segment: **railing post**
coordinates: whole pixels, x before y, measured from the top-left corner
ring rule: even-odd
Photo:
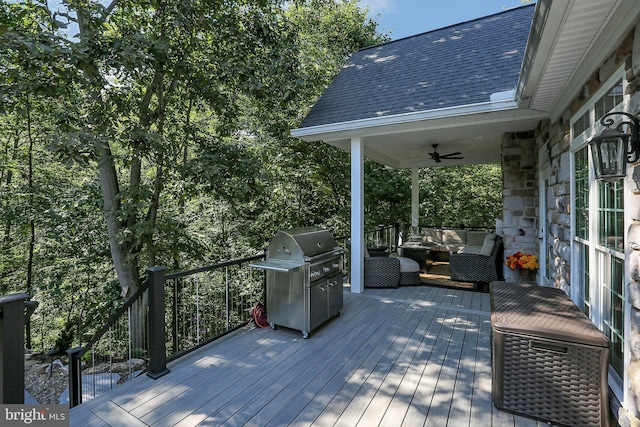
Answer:
[[[227,265],[225,268],[225,297],[226,325],[226,330],[229,330],[230,326],[230,300],[229,277],[229,268]]]
[[[266,278],[267,274],[265,269],[262,272],[262,289],[263,301],[265,309],[266,309],[267,305],[267,293],[266,284],[267,280]],[[262,259],[266,260],[268,256],[268,247],[264,247],[263,250],[264,258]]]
[[[24,339],[25,317],[25,302],[28,296],[25,292],[0,297],[0,385],[2,392],[0,399],[0,404],[24,404]]]
[[[69,358],[68,365],[69,393],[69,407],[72,408],[81,404],[82,402],[82,384],[81,361],[81,356],[84,349],[81,347],[77,347],[66,351]]]
[[[164,288],[166,267],[153,267],[147,269],[147,274],[149,298],[149,366],[146,376],[157,379],[170,372],[166,365],[167,361],[166,351],[165,326],[165,292]]]
[[[377,246],[388,245],[384,238],[384,224],[379,224],[378,227],[377,234],[377,238],[375,243]]]
[[[179,341],[178,336],[178,320],[179,300],[178,302],[179,295],[179,291],[178,280],[176,277],[173,281],[173,301],[172,324],[172,354],[177,354]]]

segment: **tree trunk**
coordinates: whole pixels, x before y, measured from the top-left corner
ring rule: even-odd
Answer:
[[[31,130],[31,112],[29,103],[27,102],[26,114],[27,120],[27,132],[29,144],[28,155],[28,176],[29,198],[29,204],[33,209],[34,201],[34,182],[33,159],[33,136]],[[34,259],[35,237],[35,220],[31,214],[29,223],[30,235],[29,242],[28,259],[26,285],[26,292],[31,298],[33,291],[33,271]],[[27,321],[25,325],[26,329],[26,347],[30,349],[32,348],[32,340],[30,322]]]
[[[108,141],[100,138],[102,117],[90,116],[87,121],[92,132],[97,132],[94,150],[96,155],[103,199],[103,206],[107,227],[111,255],[116,273],[121,287],[121,296],[126,297],[137,290],[140,282],[136,256],[132,252],[130,246],[125,239],[123,242],[121,234],[127,223],[126,219],[122,222],[118,219],[120,211],[120,192],[115,162]],[[99,68],[93,61],[89,60],[84,65],[85,74],[90,85],[87,95],[93,105],[103,105],[101,91],[103,82],[100,76]],[[80,38],[82,42],[87,42],[92,33],[91,24],[92,19],[83,7],[76,8]],[[117,4],[115,0],[107,8],[103,20]]]
[[[110,148],[106,143],[99,143],[95,145],[98,156],[98,164],[104,207],[103,205],[106,221],[110,248],[115,270],[122,290],[121,295],[124,297],[131,294],[137,290],[139,285],[139,275],[136,260],[129,251],[126,243],[119,242],[119,235],[123,228],[121,223],[118,218],[118,213],[120,209],[119,196],[119,188],[117,174],[114,162]]]

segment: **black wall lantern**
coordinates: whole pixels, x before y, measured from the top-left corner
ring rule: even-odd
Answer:
[[[640,132],[638,119],[634,116],[628,113],[622,112],[613,112],[604,115],[599,121],[605,128],[600,134],[592,138],[588,143],[591,147],[596,179],[612,182],[622,179],[626,176],[626,164],[638,162],[640,153]],[[628,118],[630,121],[623,121],[612,127],[616,121],[609,116],[622,115]],[[625,124],[628,128],[629,132],[623,131]]]

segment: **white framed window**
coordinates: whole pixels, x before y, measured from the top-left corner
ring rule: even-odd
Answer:
[[[611,341],[610,375],[610,386],[619,399],[623,399],[625,375],[625,299],[625,284],[628,279],[625,266],[625,231],[629,224],[624,210],[625,203],[626,179],[615,183],[608,183],[595,180],[588,140],[604,129],[598,120],[605,114],[612,111],[626,111],[629,100],[624,94],[626,83],[624,69],[622,66],[571,119],[571,193],[574,207],[571,211],[571,243],[572,247],[571,278],[571,296],[575,303]]]

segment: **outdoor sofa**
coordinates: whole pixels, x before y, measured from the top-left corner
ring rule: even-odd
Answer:
[[[486,236],[494,233],[490,231],[457,229],[431,228],[423,228],[420,234],[410,236],[409,243],[419,244],[423,246],[429,246],[432,252],[436,252],[457,253],[464,250],[467,247],[482,247]]]
[[[452,281],[480,283],[486,283],[502,279],[503,246],[501,237],[492,231],[432,228],[424,228],[419,235],[410,236],[410,243],[430,247],[431,257],[444,259],[449,258],[449,268]]]

